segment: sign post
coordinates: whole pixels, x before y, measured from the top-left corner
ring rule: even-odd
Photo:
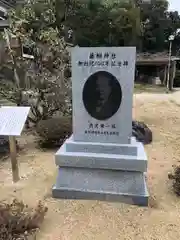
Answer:
[[[10,152],[11,161],[12,171],[13,182],[15,182],[19,181],[19,170],[17,158],[16,140],[14,136],[9,136],[9,140]]]
[[[13,181],[14,183],[18,181],[19,181],[20,177],[19,176],[19,171],[17,157],[16,140],[16,136],[20,136],[22,132],[25,123],[30,109],[30,107],[1,107],[0,110],[0,136],[8,136],[9,138],[10,156],[11,160],[12,172]]]

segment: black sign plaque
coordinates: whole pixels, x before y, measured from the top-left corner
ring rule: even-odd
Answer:
[[[98,71],[90,76],[87,80],[84,86],[83,91],[83,101],[85,108],[89,114],[89,115],[98,120],[106,120],[112,117],[118,110],[121,104],[122,96],[122,92],[121,87],[117,79],[111,73],[104,71]]]

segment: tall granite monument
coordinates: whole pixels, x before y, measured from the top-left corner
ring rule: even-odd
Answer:
[[[71,199],[90,199],[116,201],[144,206],[148,206],[148,193],[144,174],[147,170],[147,157],[142,143],[138,142],[132,136],[132,108],[134,81],[136,50],[134,47],[115,47],[83,48],[75,47],[72,51],[72,83],[73,105],[73,133],[71,137],[65,141],[55,156],[55,161],[59,171],[56,183],[53,188],[52,192],[54,198]]]

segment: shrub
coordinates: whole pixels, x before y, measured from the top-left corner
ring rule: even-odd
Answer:
[[[4,203],[0,203],[0,239],[3,240],[13,240],[17,239],[21,240],[23,239],[27,239],[28,235],[32,233],[32,231],[33,231],[40,227],[40,225],[42,222],[47,211],[47,208],[43,206],[41,202],[40,201],[35,209],[33,209],[29,208],[29,207],[22,202],[21,202],[16,199],[10,204]]]
[[[6,136],[0,136],[0,158],[1,160],[5,158],[3,157],[8,157],[6,156],[10,153],[9,146],[9,138]],[[18,144],[17,139],[16,142],[16,147],[18,152],[20,149],[19,145]]]
[[[41,120],[38,124],[36,128],[36,131],[40,137],[40,145],[43,147],[49,148],[53,147],[57,147],[61,145],[67,137],[71,134],[72,130],[72,121],[71,117],[63,116],[65,117],[56,117],[49,119],[45,120]]]
[[[180,166],[174,166],[173,173],[170,173],[168,176],[169,179],[172,180],[172,185],[173,189],[176,194],[176,195],[180,196]]]

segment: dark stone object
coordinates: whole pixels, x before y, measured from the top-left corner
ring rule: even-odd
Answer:
[[[142,122],[137,121],[133,121],[132,124],[132,136],[136,137],[137,141],[142,142],[144,144],[150,144],[152,141],[152,132],[148,127],[147,125]]]
[[[117,79],[111,74],[105,71],[98,71],[90,76],[87,80],[84,86],[83,92],[83,96],[82,97],[85,108],[89,114],[90,115],[94,118],[98,120],[106,120],[112,117],[118,110],[121,104],[122,96],[122,92],[121,87]]]

